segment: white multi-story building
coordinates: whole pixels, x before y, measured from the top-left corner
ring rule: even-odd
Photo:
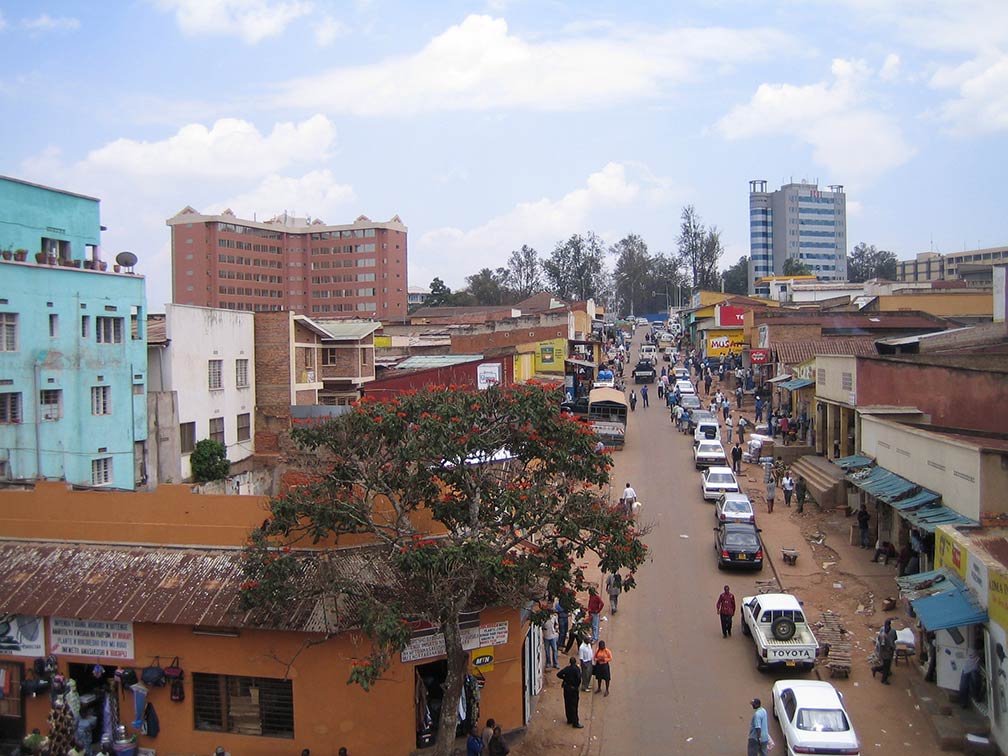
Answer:
[[[847,281],[846,197],[842,185],[832,185],[826,190],[820,190],[817,184],[804,182],[787,184],[772,192],[768,191],[766,180],[752,180],[750,184],[750,237],[749,294],[758,294],[755,285],[756,279],[785,274],[785,260],[792,259],[806,264],[819,281]]]
[[[254,454],[255,369],[253,313],[186,305],[166,304],[165,316],[153,315],[148,319],[148,415],[153,442],[149,467],[160,483],[176,483],[191,479],[190,455],[197,441],[209,438],[223,442],[232,464],[250,457]]]

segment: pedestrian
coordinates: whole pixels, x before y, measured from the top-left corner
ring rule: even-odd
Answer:
[[[783,442],[786,447],[788,442],[788,438],[790,423],[789,417],[787,415],[783,415],[780,419],[779,427]]]
[[[617,613],[618,603],[623,583],[622,578],[619,572],[614,572],[607,577],[605,586],[610,601],[611,615]]]
[[[579,729],[584,727],[579,721],[578,710],[580,689],[582,680],[577,657],[570,657],[568,666],[556,674],[561,679],[563,692],[567,724]]]
[[[481,738],[485,749],[493,735],[494,730],[496,723],[493,718],[487,718],[485,726],[481,734]]]
[[[767,712],[762,706],[759,698],[754,698],[751,702],[753,713],[750,723],[747,745],[747,756],[766,756],[770,749],[769,742],[769,733]]]
[[[756,395],[755,402],[755,422],[758,423],[762,422],[763,416],[763,412],[764,404],[762,398],[758,395]]]
[[[736,609],[736,604],[734,595],[730,591],[729,585],[725,585],[723,593],[719,595],[716,605],[716,610],[720,619],[723,638],[731,637],[733,619]]]
[[[705,373],[704,380],[704,387],[705,395],[709,395],[712,381],[712,377],[709,371]]]
[[[726,418],[725,421],[726,439],[729,444],[732,442],[733,428],[733,416],[729,413]]]
[[[783,492],[786,507],[791,507],[791,501],[795,487],[795,482],[789,471],[787,471],[781,481],[781,488]]]
[[[741,409],[743,405],[743,389],[741,385],[736,388],[735,392],[737,408]]]
[[[730,415],[731,409],[730,401],[726,398],[720,402],[720,409],[721,407],[723,417],[727,421]]]
[[[637,500],[637,495],[635,491],[628,481],[621,497],[621,502],[624,513],[628,515],[631,515],[633,511],[633,504],[635,504]]]
[[[491,737],[488,743],[487,753],[491,756],[507,756],[509,750],[503,738],[502,731],[500,726],[495,726]]]
[[[643,408],[647,408],[649,405],[649,400],[648,389],[647,385],[643,385],[641,389],[641,397]]]
[[[738,439],[740,443],[745,443],[745,431],[747,424],[745,417],[740,415],[737,426],[738,432]]]
[[[870,544],[869,529],[870,515],[865,504],[863,502],[858,511],[856,516],[860,537],[860,544],[863,549],[869,548]]]
[[[663,385],[660,381],[657,386],[657,393],[658,399],[662,399],[664,395],[664,390]]]
[[[466,746],[466,756],[480,756],[484,750],[484,744],[475,726],[473,726],[467,739]]]
[[[608,696],[611,678],[610,665],[612,658],[611,652],[606,646],[605,641],[599,641],[599,647],[594,656],[593,663],[593,674],[597,683],[596,693],[600,692],[603,681],[605,682],[605,692],[604,696]]]
[[[631,391],[629,398],[629,403],[631,411],[634,412],[637,404],[637,398],[634,390]]]
[[[872,667],[873,676],[881,671],[881,682],[888,685],[891,674],[891,666],[894,655],[897,635],[891,624],[891,619],[886,619],[876,638],[876,654],[880,663]]]
[[[600,615],[605,605],[603,601],[593,587],[589,592],[588,610],[592,631],[592,642],[598,642],[599,631]]]
[[[803,476],[799,476],[795,489],[795,493],[797,502],[797,512],[802,514],[807,494],[807,483]]]
[[[580,666],[582,689],[586,691],[590,689],[590,683],[592,671],[592,665],[594,657],[594,651],[589,641],[586,637],[580,645],[578,651],[578,655]]]
[[[884,558],[884,564],[888,564],[889,559],[896,557],[897,553],[894,544],[888,541],[880,540],[876,542],[876,547],[872,561],[873,562],[877,562],[881,556]]]
[[[584,620],[583,613],[579,605],[573,612],[573,620],[570,625],[566,643],[563,649],[563,653],[568,653],[571,648],[579,646],[582,642],[590,636],[590,630]]]
[[[969,708],[975,681],[978,675],[980,659],[976,649],[970,648],[963,666],[960,678],[959,687],[959,700],[960,706],[964,709]]]
[[[558,644],[565,643],[567,638],[569,627],[569,616],[568,611],[558,599],[555,606],[557,622],[558,632],[557,631]]]
[[[772,474],[777,485],[780,486],[784,476],[788,469],[781,456],[778,455],[774,464]]]
[[[558,643],[559,633],[557,615],[551,610],[542,626],[543,639],[545,647],[545,665],[559,670],[558,657]]]
[[[768,513],[773,513],[774,502],[776,491],[776,483],[772,475],[766,484],[766,500]]]
[[[739,475],[741,471],[741,464],[743,453],[742,447],[737,440],[731,450],[732,471]]]

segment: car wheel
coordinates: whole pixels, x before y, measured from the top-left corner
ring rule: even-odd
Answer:
[[[743,635],[747,637],[751,637],[751,631],[747,623],[743,622],[741,623],[742,627],[742,631]]]

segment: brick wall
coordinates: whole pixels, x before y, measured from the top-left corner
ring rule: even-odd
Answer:
[[[475,333],[451,334],[451,353],[460,354],[479,354],[493,348],[510,346],[559,338],[567,338],[567,332],[566,320],[562,325],[558,324],[545,326],[505,329]]]
[[[514,381],[513,360],[510,356],[477,360],[450,366],[409,372],[403,375],[394,375],[395,371],[388,371],[384,377],[365,385],[366,395],[380,398],[391,396],[405,391],[414,390],[433,385],[457,385],[477,387],[476,375],[477,365],[490,363],[501,364],[502,385],[511,385]]]

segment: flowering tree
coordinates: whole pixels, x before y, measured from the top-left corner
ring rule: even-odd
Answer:
[[[593,551],[605,572],[640,566],[647,551],[635,522],[604,497],[612,458],[595,450],[596,438],[587,422],[560,415],[558,390],[534,383],[484,390],[434,387],[382,401],[365,400],[344,416],[293,430],[296,443],[318,463],[304,485],[271,500],[271,517],[252,533],[246,551],[245,606],[265,613],[286,611],[292,602],[312,601],[333,618],[333,633],[350,626],[368,637],[371,651],[351,665],[348,682],[370,689],[409,640],[413,623],[428,622],[444,634],[448,665],[444,700],[458,701],[469,662],[459,624],[459,614],[494,607],[519,607],[557,597],[569,608],[588,584],[576,561]],[[448,704],[442,711],[435,753],[449,755],[457,726],[457,707]],[[363,535],[369,545],[354,549],[357,568],[348,568],[343,548],[350,536],[358,545]]]

